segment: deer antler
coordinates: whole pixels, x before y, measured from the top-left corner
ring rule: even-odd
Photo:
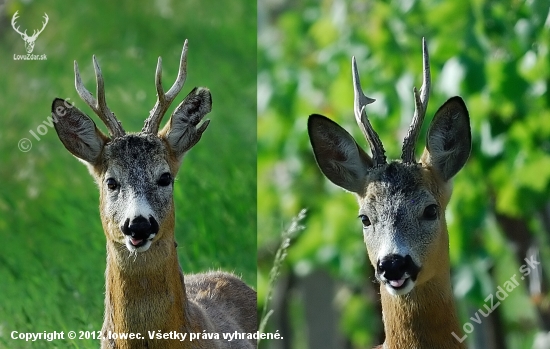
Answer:
[[[416,163],[415,156],[415,145],[425,116],[429,98],[429,94],[431,82],[429,60],[429,56],[425,39],[425,38],[422,39],[423,57],[423,82],[420,91],[420,96],[415,86],[413,90],[415,101],[415,110],[412,123],[404,140],[401,157],[404,163]]]
[[[45,22],[43,22],[43,26],[37,33],[37,30],[34,30],[32,36],[29,37],[26,33],[27,29],[23,32],[19,31],[20,26],[16,26],[16,21],[19,17],[18,16],[18,12],[17,10],[13,17],[11,22],[12,26],[16,32],[23,36],[27,38],[36,38],[45,28],[49,20],[49,16],[45,13],[43,18],[45,19]]]
[[[45,13],[43,18],[45,19],[45,22],[43,22],[43,27],[37,32],[35,29],[33,32],[32,38],[36,38],[45,28],[49,20],[49,18],[47,14]]]
[[[374,163],[375,166],[385,164],[386,160],[385,151],[382,143],[378,135],[374,130],[369,122],[368,117],[365,111],[365,107],[369,104],[373,103],[375,100],[366,96],[363,92],[361,86],[355,57],[352,57],[352,71],[354,90],[354,110],[356,121],[361,129],[367,140],[371,149]]]
[[[18,25],[16,29],[16,20],[18,19],[18,11],[16,11],[16,12],[12,18],[12,19],[11,23],[13,28],[16,32],[22,36],[27,37],[26,30],[23,32],[19,31],[20,25],[19,27]]]
[[[157,93],[157,101],[154,107],[150,112],[150,116],[146,120],[142,132],[157,134],[162,118],[175,98],[181,90],[185,82],[187,73],[187,59],[188,41],[185,40],[182,51],[178,73],[176,80],[170,89],[165,94],[162,84],[162,61],[161,57],[158,58],[158,62],[156,70],[155,81]]]
[[[106,104],[105,95],[104,83],[100,68],[94,54],[93,58],[93,62],[96,78],[96,83],[97,87],[96,94],[98,99],[96,100],[90,92],[83,85],[80,75],[77,62],[74,60],[75,82],[75,86],[78,93],[82,100],[84,100],[93,110],[97,114],[107,127],[111,138],[115,138],[124,136],[125,132],[122,127],[121,123],[117,120],[115,116],[109,109]]]

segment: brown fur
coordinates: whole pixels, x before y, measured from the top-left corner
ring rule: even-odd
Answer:
[[[384,349],[428,348],[447,349],[464,349],[466,345],[459,343],[452,335],[453,331],[457,336],[463,335],[455,309],[450,278],[449,247],[449,241],[445,218],[443,214],[440,223],[436,238],[431,244],[415,287],[410,293],[403,297],[396,297],[389,294],[384,286],[380,287],[383,316],[386,338]],[[428,164],[424,164],[420,185],[427,187],[437,197],[437,201],[444,211],[451,194],[450,189],[440,177],[437,172],[430,168]],[[426,155],[420,162],[427,162]]]
[[[135,260],[124,245],[108,242],[106,278],[105,317],[102,333],[106,337],[109,331],[117,333],[141,333],[145,340],[113,341],[102,341],[102,348],[128,349],[133,348],[240,348],[255,347],[255,341],[237,341],[232,342],[207,340],[187,341],[148,339],[148,331],[167,333],[171,332],[186,333],[219,332],[222,339],[222,333],[238,331],[252,333],[257,329],[256,309],[249,300],[256,298],[256,293],[232,274],[217,272],[184,276],[181,271],[174,242],[165,239],[155,242],[150,250],[166,257],[153,267],[140,263],[136,263],[140,256]],[[153,259],[159,256],[147,256]],[[242,308],[248,304],[247,310]],[[140,261],[146,262],[147,258]]]
[[[220,272],[213,272],[184,276],[178,261],[174,229],[174,206],[172,201],[168,214],[150,248],[145,252],[133,254],[122,243],[120,231],[117,224],[104,215],[100,216],[107,239],[107,253],[105,315],[102,333],[105,338],[110,333],[140,333],[143,339],[123,340],[103,340],[101,347],[121,349],[143,348],[218,349],[226,348],[230,349],[253,348],[257,345],[255,340],[234,340],[230,342],[223,340],[223,333],[254,333],[257,329],[256,302],[256,292],[232,274]],[[219,333],[220,340],[200,339],[190,341],[188,336],[185,341],[149,339],[149,331],[164,333],[176,332],[181,333]],[[168,155],[167,159],[171,170],[177,173],[179,168],[176,160]],[[100,190],[100,211],[104,212],[104,191]],[[105,173],[101,167],[93,169],[95,173]]]
[[[447,271],[447,276],[443,275],[433,278],[429,282],[415,287],[407,296],[397,297],[389,295],[384,287],[381,287],[381,295],[384,325],[386,334],[385,349],[423,348],[452,349],[465,348],[464,344],[460,344],[451,334],[453,332],[458,335],[462,334],[454,307],[454,301],[451,290],[449,276]]]

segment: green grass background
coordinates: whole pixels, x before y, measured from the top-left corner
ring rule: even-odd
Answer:
[[[97,57],[105,78],[107,102],[128,131],[139,131],[156,100],[154,73],[158,56],[162,56],[164,88],[168,89],[174,81],[184,39],[189,39],[188,74],[186,85],[165,118],[194,86],[208,86],[213,94],[213,111],[208,116],[212,121],[201,141],[187,155],[175,185],[176,229],[181,264],[185,273],[214,269],[234,271],[253,287],[256,283],[256,3],[246,1],[229,1],[209,4],[200,0],[174,1],[100,1],[71,2],[9,1],[0,10],[0,348],[98,348],[98,341],[84,340],[27,343],[10,339],[11,331],[26,332],[100,330],[103,316],[105,241],[98,213],[98,192],[85,167],[66,151],[52,127],[38,142],[29,132],[48,119],[53,97],[68,98],[89,115],[105,130],[91,110],[79,99],[74,87],[73,60],[77,59],[86,87],[95,94],[95,83],[91,58],[94,53]],[[25,54],[24,41],[11,29],[10,20],[17,9],[20,16],[18,24],[29,32],[40,27],[43,14],[48,13],[49,23],[37,40],[33,54],[47,54],[47,61],[14,61],[13,54]],[[16,147],[21,138],[29,138],[33,143],[32,149],[25,154]]]

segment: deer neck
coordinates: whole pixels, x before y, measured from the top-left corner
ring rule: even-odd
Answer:
[[[173,331],[180,333],[187,333],[196,331],[189,320],[188,301],[186,295],[183,275],[178,261],[175,243],[172,233],[172,238],[159,240],[153,243],[149,250],[141,253],[131,254],[124,245],[108,240],[107,247],[105,314],[103,329],[104,336],[110,331],[117,333],[140,333],[146,341],[134,340],[112,342],[106,347],[127,348],[141,347],[154,348],[161,344],[163,348],[169,348],[171,344],[181,347],[189,341],[180,342],[176,340],[160,341],[149,340],[149,331],[159,331],[164,334]]]
[[[455,309],[450,282],[450,275],[448,274],[433,278],[425,283],[417,286],[408,294],[404,296],[392,296],[386,291],[385,286],[381,286],[381,296],[384,325],[386,338],[383,349],[402,349],[406,348],[425,349],[466,349],[465,344],[458,341],[452,334],[454,332],[459,339],[463,336]]]

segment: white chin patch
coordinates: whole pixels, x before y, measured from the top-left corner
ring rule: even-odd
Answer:
[[[415,283],[411,278],[408,277],[400,280],[384,280],[384,284],[388,293],[394,296],[399,296],[408,294],[414,287]]]
[[[132,238],[128,236],[125,236],[125,244],[127,248],[130,252],[144,252],[148,250],[149,249],[156,234],[152,234],[146,241],[142,240],[137,240]]]

